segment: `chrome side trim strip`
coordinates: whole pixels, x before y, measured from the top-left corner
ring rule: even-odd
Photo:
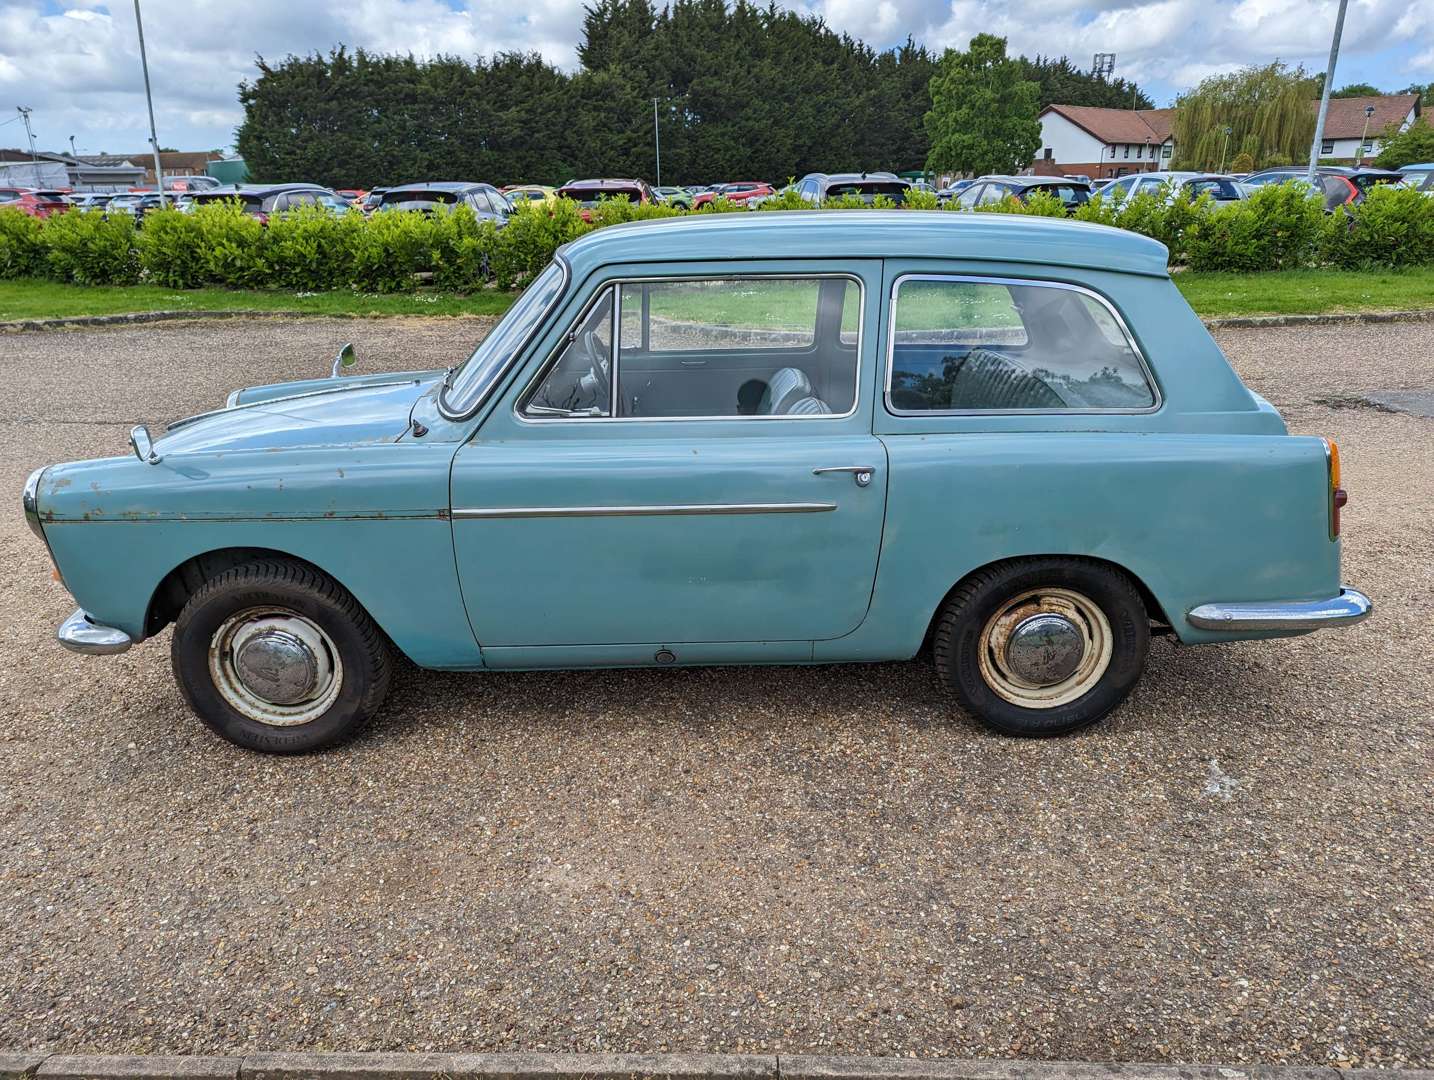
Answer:
[[[507,519],[524,518],[734,515],[832,512],[838,505],[830,503],[746,503],[742,504],[671,504],[620,506],[530,507],[477,508],[457,508],[452,511],[453,519]]]
[[[1191,625],[1201,629],[1219,631],[1304,630],[1353,625],[1369,617],[1373,609],[1372,602],[1363,592],[1345,586],[1336,597],[1325,600],[1287,603],[1260,603],[1204,604],[1192,609],[1187,617]]]
[[[81,609],[77,610],[59,626],[57,637],[61,645],[74,652],[91,655],[113,655],[129,650],[133,640],[124,631],[92,622],[87,614]]]

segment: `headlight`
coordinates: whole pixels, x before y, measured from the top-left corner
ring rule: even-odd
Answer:
[[[30,474],[25,483],[22,496],[22,505],[25,518],[32,532],[44,542],[45,538],[41,522],[38,504],[38,490],[43,475],[49,466],[36,469]]]

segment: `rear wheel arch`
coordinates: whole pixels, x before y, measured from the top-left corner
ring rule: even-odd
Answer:
[[[974,577],[1011,564],[1051,558],[1072,558],[1083,559],[1123,575],[1138,592],[1150,617],[1152,634],[1169,633],[1170,623],[1161,603],[1146,583],[1127,567],[1113,561],[1076,553],[1058,552],[1029,554],[992,561],[972,569],[953,584],[947,592],[938,597],[929,616],[921,652],[929,656],[936,628],[942,613],[952,598]]]

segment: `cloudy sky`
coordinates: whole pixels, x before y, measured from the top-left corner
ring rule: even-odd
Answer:
[[[183,149],[227,148],[239,121],[235,84],[252,75],[255,54],[274,59],[344,44],[373,50],[470,56],[504,50],[535,50],[562,67],[573,68],[583,0],[302,0],[143,0],[160,142]],[[1008,37],[1015,52],[1068,55],[1086,67],[1097,50],[1117,53],[1117,74],[1139,80],[1162,105],[1203,76],[1277,58],[1323,71],[1334,17],[1335,0],[780,0],[881,47],[911,36],[930,45],[963,47],[974,33],[987,31]],[[64,149],[73,134],[80,152],[136,153],[147,144],[143,97],[132,4],[126,0],[0,0],[0,146],[24,146],[24,130],[13,109],[29,105],[41,149]],[[1434,0],[1351,0],[1336,85],[1362,80],[1387,89],[1434,81]]]

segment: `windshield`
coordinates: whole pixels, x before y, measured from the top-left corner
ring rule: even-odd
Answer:
[[[579,188],[559,190],[559,195],[574,200],[581,206],[591,208],[597,206],[601,200],[624,200],[636,203],[641,202],[641,191],[634,188],[610,188],[604,189]]]
[[[383,198],[381,205],[382,210],[433,209],[436,204],[449,205],[459,202],[460,194],[442,190],[411,190],[387,193]]]
[[[466,413],[477,407],[486,396],[508,362],[536,330],[560,296],[566,280],[566,270],[560,260],[555,259],[534,280],[468,359],[452,374],[449,391],[441,403],[452,413]]]

